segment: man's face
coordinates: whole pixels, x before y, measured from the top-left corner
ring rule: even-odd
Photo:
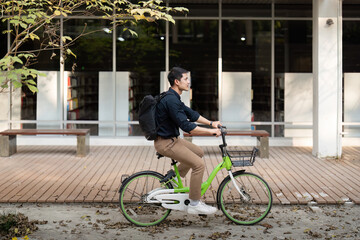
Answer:
[[[179,85],[178,83],[179,90],[184,91],[188,91],[190,86],[190,81],[188,77],[188,74],[187,73],[183,73],[182,75],[182,79],[181,77],[180,81],[178,81]]]

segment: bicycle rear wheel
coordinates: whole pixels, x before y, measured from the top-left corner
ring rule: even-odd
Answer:
[[[132,223],[138,226],[152,226],[161,223],[170,214],[171,210],[163,208],[160,203],[147,203],[146,198],[149,192],[155,189],[161,188],[168,189],[173,188],[171,183],[163,184],[159,181],[165,177],[161,174],[153,171],[144,171],[136,173],[128,178],[123,182],[119,191],[120,195],[119,197],[120,207],[125,218]]]
[[[233,173],[234,180],[245,198],[241,196],[241,195],[235,187],[229,175],[223,180],[219,187],[217,194],[217,199],[218,205],[227,218],[237,224],[244,225],[252,225],[257,223],[264,219],[270,211],[272,204],[272,195],[271,190],[265,180],[255,174],[246,172],[242,170]]]

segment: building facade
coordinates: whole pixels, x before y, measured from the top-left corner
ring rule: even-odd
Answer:
[[[350,0],[293,0],[218,0],[172,0],[167,5],[188,7],[189,13],[185,16],[175,14],[176,25],[164,22],[150,23],[140,23],[132,29],[138,33],[138,38],[123,30],[130,26],[119,27],[113,31],[109,31],[109,22],[95,17],[70,17],[58,19],[62,35],[74,37],[86,27],[85,31],[103,30],[80,38],[72,48],[77,58],[68,57],[64,63],[60,63],[59,52],[50,60],[51,52],[41,54],[34,68],[46,73],[46,77],[37,77],[39,92],[34,95],[25,88],[15,91],[0,94],[1,109],[0,118],[0,130],[12,128],[91,128],[92,141],[107,139],[109,144],[119,139],[140,140],[142,134],[138,124],[137,109],[142,98],[149,93],[155,95],[169,88],[165,74],[174,66],[180,66],[191,71],[191,91],[182,95],[182,100],[206,118],[214,120],[219,119],[230,129],[256,129],[267,130],[272,137],[270,143],[314,145],[314,155],[321,157],[341,155],[341,146],[345,144],[357,144],[360,133],[360,96],[357,92],[360,86],[360,1]],[[11,36],[0,34],[0,56],[4,56],[11,41]],[[36,48],[37,42],[27,44],[26,49]],[[1,21],[0,26],[1,32],[9,27]]]

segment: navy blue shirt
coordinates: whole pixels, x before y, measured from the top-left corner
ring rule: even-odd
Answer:
[[[186,106],[180,99],[180,95],[175,91],[169,87],[168,94],[163,97],[157,105],[156,114],[156,122],[158,127],[160,123],[160,126],[157,133],[160,137],[168,138],[180,136],[179,129],[180,128],[185,132],[191,132],[197,125],[193,122],[197,121],[200,116],[200,114]]]

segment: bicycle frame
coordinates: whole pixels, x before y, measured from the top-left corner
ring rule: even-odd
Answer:
[[[221,149],[223,161],[216,166],[211,173],[206,181],[202,183],[201,188],[201,196],[203,196],[210,186],[213,180],[217,174],[220,170],[225,169],[229,171],[229,175],[232,177],[231,171],[232,163],[228,154],[226,150],[227,145],[225,140],[225,136],[226,132],[225,132],[223,127],[220,127],[222,135],[223,144],[219,145],[220,149]],[[177,180],[173,179],[169,180],[175,184],[174,189],[174,193],[185,193],[189,192],[189,187],[184,187],[176,164],[174,164],[174,169],[176,176]]]

